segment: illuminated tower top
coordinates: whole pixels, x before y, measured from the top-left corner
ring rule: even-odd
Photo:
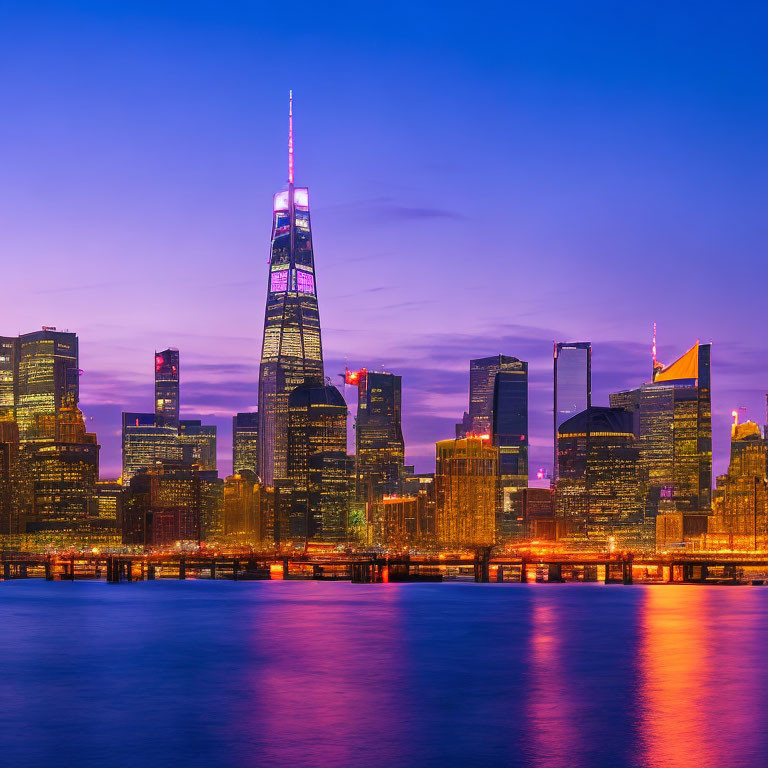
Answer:
[[[287,477],[288,394],[309,378],[323,378],[323,365],[319,314],[317,301],[308,188],[294,186],[294,155],[292,91],[289,95],[288,188],[273,195],[273,221],[266,307],[259,379],[259,476],[267,486]]]
[[[288,148],[289,162],[288,164],[289,170],[288,180],[291,187],[294,183],[294,164],[293,141],[293,126],[292,103],[292,89],[289,92],[289,135]]]

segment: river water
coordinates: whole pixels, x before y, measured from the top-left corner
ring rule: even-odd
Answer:
[[[768,759],[768,587],[470,584],[354,584],[313,582],[158,581],[127,584],[26,581],[0,583],[0,759],[5,766],[209,766],[482,766],[704,768],[766,767]]]

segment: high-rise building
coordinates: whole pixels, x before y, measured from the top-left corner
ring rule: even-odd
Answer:
[[[182,447],[178,433],[178,428],[171,425],[165,426],[157,426],[154,413],[141,413],[123,412],[122,417],[122,483],[127,486],[133,477],[139,470],[151,467],[158,461],[180,461],[182,457]]]
[[[766,444],[757,425],[750,421],[740,424],[737,419],[738,415],[735,411],[731,435],[731,454],[727,474],[718,477],[713,507],[713,515],[709,520],[709,531],[707,537],[708,548],[736,550],[765,550],[768,539],[768,493],[766,487]]]
[[[202,425],[201,420],[180,420],[178,436],[182,447],[182,460],[189,465],[198,465],[203,471],[217,471],[217,428],[213,425]]]
[[[159,461],[151,469],[142,469],[133,476],[125,492],[123,516],[123,541],[127,544],[145,546],[166,546],[179,541],[197,541],[216,538],[222,534],[223,484],[215,472],[201,470],[196,467],[190,467],[182,462]]]
[[[259,485],[255,473],[246,470],[242,473],[237,473],[226,478],[224,482],[224,503],[223,532],[229,541],[239,543],[252,544],[260,539],[259,515],[260,511],[260,498]]]
[[[0,337],[0,419],[15,420],[15,395],[16,379],[17,339],[12,337]]]
[[[319,314],[310,218],[308,189],[294,186],[292,99],[289,115],[289,168],[288,189],[274,195],[270,267],[267,285],[267,295],[259,377],[259,402],[260,476],[262,483],[271,486],[279,479],[287,478],[288,424],[288,399],[291,392],[308,378],[324,376]]]
[[[55,418],[54,437],[46,442],[38,439],[27,447],[27,466],[32,497],[32,517],[26,521],[26,532],[49,538],[51,542],[59,541],[59,537],[89,536],[91,518],[97,517],[96,485],[99,475],[99,448],[95,434],[86,433],[85,422],[72,394],[65,397]]]
[[[390,373],[369,371],[364,368],[359,371],[347,371],[346,382],[358,386],[358,405],[355,423],[356,467],[356,493],[358,500],[369,502],[379,501],[386,495],[400,494],[404,467],[404,443],[401,424],[401,377]]]
[[[76,334],[58,331],[54,328],[44,327],[41,331],[25,334],[18,337],[0,337],[0,411],[14,418],[19,427],[21,444],[34,440],[52,440],[55,432],[55,417],[67,396],[73,396],[76,403],[79,398],[78,342]]]
[[[492,357],[470,360],[469,412],[465,413],[461,423],[456,425],[457,438],[461,438],[470,433],[481,435],[491,435],[493,427],[493,406],[496,375],[501,371],[510,371],[515,372],[520,370],[521,361],[513,357],[502,355],[497,355]]]
[[[313,540],[340,541],[346,539],[349,498],[349,478],[346,448],[348,410],[343,397],[336,387],[318,380],[305,382],[291,392],[288,402],[288,444],[287,459],[288,471],[287,492],[279,510],[281,529],[293,543]]]
[[[248,471],[258,475],[259,467],[259,423],[258,412],[244,412],[236,414],[233,418],[232,440],[233,452],[233,473],[236,474]]]
[[[157,426],[179,426],[179,399],[180,395],[179,378],[179,349],[170,348],[160,352],[155,352],[155,414]]]
[[[0,536],[21,533],[21,517],[26,499],[24,495],[24,479],[21,462],[18,425],[12,419],[6,418],[0,412]]]
[[[558,435],[558,479],[556,485],[556,513],[561,535],[578,544],[602,548],[610,544],[610,536],[621,544],[640,543],[643,518],[638,485],[638,450],[634,433],[632,414],[620,408],[592,407],[561,423]]]
[[[435,478],[437,536],[439,543],[450,546],[491,546],[496,540],[496,513],[498,497],[498,450],[487,435],[451,440],[439,441],[436,445],[436,471]]]
[[[611,404],[632,410],[640,452],[639,467],[640,480],[645,500],[645,513],[648,518],[655,518],[661,507],[666,512],[688,512],[709,510],[711,501],[712,462],[710,372],[711,345],[697,343],[679,359],[667,367],[657,366],[654,380],[633,391],[618,393],[610,397]]]
[[[157,462],[183,462],[190,467],[194,465],[203,471],[215,471],[217,467],[216,440],[217,427],[203,425],[200,420],[179,420],[179,350],[169,349],[154,355],[155,387],[155,413],[123,412],[122,417],[122,482],[127,486],[138,470],[151,467]]]
[[[584,411],[591,406],[591,342],[578,342],[568,343],[560,342],[554,347],[554,448],[553,479],[557,480],[558,462],[558,432],[563,422],[575,415]]]

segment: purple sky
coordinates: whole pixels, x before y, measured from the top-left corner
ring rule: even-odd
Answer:
[[[218,423],[220,469],[230,471],[231,413],[255,407],[273,196],[286,180],[287,92],[295,89],[296,183],[309,186],[327,374],[366,364],[403,374],[406,453],[422,472],[434,469],[434,440],[449,437],[467,402],[468,358],[503,353],[530,361],[531,468],[551,464],[552,340],[592,340],[594,404],[607,404],[607,393],[648,379],[652,321],[659,323],[659,359],[669,363],[698,339],[712,341],[715,468],[720,473],[727,462],[729,412],[740,405],[762,424],[768,377],[764,335],[768,106],[764,10],[746,5],[668,3],[630,8],[611,3],[544,3],[524,9],[494,3],[468,15],[439,4],[390,3],[384,6],[298,4],[294,13],[249,2],[83,2],[30,4],[11,1],[0,5],[0,257],[2,268],[1,334],[16,334],[51,324],[80,334],[83,408],[100,437],[103,475],[118,474],[120,411],[152,409],[152,352],[170,345],[181,348],[182,413]]]

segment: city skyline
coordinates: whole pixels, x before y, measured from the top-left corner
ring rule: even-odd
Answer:
[[[13,40],[13,17],[2,34],[4,62],[21,66],[20,77],[2,86],[6,104],[27,103],[0,151],[9,192],[0,192],[7,297],[1,317],[3,334],[29,333],[46,323],[77,332],[80,340],[81,406],[102,447],[103,476],[119,474],[120,413],[143,410],[152,374],[145,363],[151,350],[178,347],[184,355],[182,417],[196,416],[219,427],[219,464],[224,474],[229,463],[232,414],[256,409],[261,313],[269,239],[266,209],[285,177],[284,98],[294,85],[299,109],[297,163],[302,181],[313,189],[313,230],[320,263],[326,369],[337,386],[344,368],[385,368],[403,377],[403,425],[407,459],[423,471],[434,466],[434,442],[449,437],[466,404],[468,359],[501,353],[530,363],[530,471],[552,464],[551,342],[588,339],[593,345],[593,405],[608,406],[608,394],[648,381],[652,322],[658,322],[659,359],[670,363],[697,338],[712,343],[714,472],[727,467],[730,412],[745,405],[749,418],[763,424],[766,365],[763,361],[757,302],[742,301],[743,282],[761,266],[761,214],[756,208],[765,169],[764,156],[739,149],[763,123],[753,92],[734,87],[744,73],[758,71],[763,61],[751,47],[728,61],[718,80],[694,73],[674,44],[685,19],[674,19],[654,54],[670,77],[649,86],[649,97],[627,106],[619,96],[642,88],[635,67],[644,51],[628,34],[638,18],[608,19],[590,34],[627,43],[626,52],[610,47],[611,77],[577,56],[585,39],[557,37],[573,65],[570,78],[545,66],[545,57],[530,44],[498,51],[498,65],[478,82],[477,63],[459,49],[451,63],[443,52],[397,94],[376,74],[387,52],[372,51],[355,74],[337,66],[345,50],[296,52],[306,75],[265,83],[252,76],[273,52],[283,32],[235,71],[243,40],[233,19],[223,20],[212,72],[234,77],[224,93],[207,80],[191,91],[203,71],[192,55],[204,40],[212,9],[202,8],[186,17],[190,27],[172,38],[179,64],[161,83],[150,83],[150,68],[167,64],[167,52],[153,39],[105,14],[83,12],[77,21],[103,30],[106,43],[123,34],[103,73],[84,83],[72,77],[85,60],[71,18],[63,38],[42,27],[37,42],[51,42],[34,69],[24,68],[30,39]],[[129,133],[115,111],[138,109],[146,100],[154,120]],[[448,15],[435,28],[437,48],[459,35],[458,20]],[[328,71],[344,71],[345,95],[321,82]],[[705,15],[693,22],[692,53],[699,52],[697,35],[716,22]],[[57,56],[62,66],[55,94],[45,77]],[[678,98],[693,84],[701,88],[696,104]],[[348,18],[332,38],[364,26]],[[487,262],[487,273],[469,269],[479,252]],[[537,22],[533,12],[521,19],[520,36]],[[123,58],[138,45],[146,46],[146,59]],[[737,39],[724,28],[723,43],[733,54]],[[162,105],[171,91],[180,97],[174,109]],[[404,72],[415,54],[407,53],[396,71]],[[467,115],[455,118],[457,93]],[[45,104],[46,121],[36,120],[38,104]],[[325,35],[337,19],[329,16],[322,22]],[[566,107],[565,120],[552,120],[559,107]],[[376,87],[358,87],[367,74]],[[96,116],[86,125],[80,110]]]

